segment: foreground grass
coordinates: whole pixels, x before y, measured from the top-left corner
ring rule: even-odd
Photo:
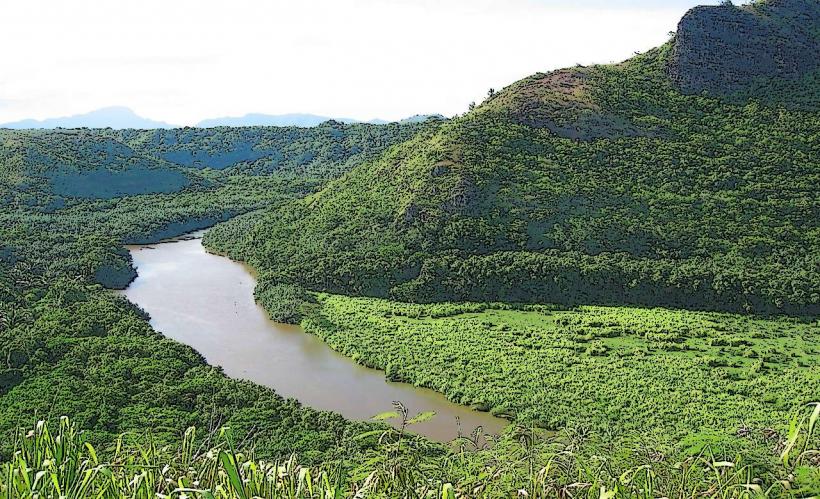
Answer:
[[[121,437],[111,448],[99,453],[65,417],[60,420],[53,432],[45,421],[20,432],[12,458],[0,466],[0,497],[137,498],[172,497],[235,498],[263,497],[278,498],[406,497],[410,498],[517,497],[806,497],[820,493],[819,453],[815,433],[820,412],[820,404],[813,404],[793,418],[788,438],[777,443],[780,465],[772,471],[740,454],[731,459],[721,458],[708,448],[684,461],[672,462],[659,455],[637,453],[633,467],[614,474],[605,457],[584,455],[584,441],[576,434],[549,435],[518,427],[490,447],[471,447],[471,437],[455,441],[452,453],[434,456],[424,451],[425,441],[404,431],[415,419],[431,417],[424,414],[411,419],[399,403],[396,413],[380,416],[402,418],[402,430],[384,429],[379,436],[381,446],[366,460],[353,464],[342,458],[319,466],[302,466],[295,455],[278,462],[256,459],[252,450],[240,451],[233,446],[229,428],[197,441],[195,428],[187,430],[179,446],[156,447],[148,434],[138,438]]]
[[[515,420],[553,429],[578,424],[618,439],[636,435],[666,440],[679,449],[695,452],[706,443],[733,438],[740,427],[778,427],[797,406],[816,400],[820,383],[820,328],[816,322],[787,319],[764,319],[741,315],[659,309],[584,306],[566,310],[550,306],[471,303],[419,305],[376,299],[319,294],[318,303],[302,322],[307,332],[318,335],[333,348],[363,364],[385,370],[389,378],[435,389],[456,402],[512,416]]]

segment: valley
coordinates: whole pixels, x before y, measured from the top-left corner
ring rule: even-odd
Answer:
[[[571,67],[523,77],[457,115],[379,124],[326,121],[311,127],[231,126],[137,129],[0,129],[0,497],[392,498],[617,497],[814,497],[820,494],[820,7],[815,0],[759,0],[738,7],[729,2],[690,10],[666,43],[616,64]]]

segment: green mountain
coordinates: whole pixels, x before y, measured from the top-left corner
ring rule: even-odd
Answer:
[[[299,284],[310,289],[388,297],[408,301],[475,300],[656,305],[764,313],[815,314],[820,310],[820,201],[816,192],[820,176],[818,40],[816,1],[778,0],[741,7],[725,6],[696,8],[683,19],[677,36],[663,46],[617,65],[572,68],[530,76],[494,94],[467,114],[423,131],[412,139],[355,168],[317,194],[273,210],[255,224],[237,244],[238,231],[214,231],[207,242],[263,269],[271,281]]]
[[[173,497],[542,497],[592,495],[611,497],[814,497],[820,493],[819,426],[818,242],[820,155],[817,70],[810,55],[817,42],[815,1],[774,0],[740,8],[725,6],[691,11],[670,43],[620,65],[560,70],[519,80],[458,119],[399,126],[325,124],[310,130],[253,127],[228,129],[0,131],[0,497]],[[387,378],[437,390],[453,401],[513,418],[500,440],[484,447],[476,432],[445,447],[412,434],[413,417],[396,407],[411,433],[311,409],[250,382],[232,379],[196,352],[154,331],[145,312],[102,287],[123,287],[135,276],[124,242],[148,243],[233,218],[206,233],[207,246],[250,261],[261,273],[256,296],[273,316],[301,322],[303,329],[362,365],[383,369]],[[623,303],[809,315],[805,317],[776,317],[603,305]],[[306,292],[299,285],[348,295]],[[733,32],[749,35],[737,45]]]
[[[75,129],[67,130],[0,130],[0,187],[7,200],[14,196],[25,204],[45,204],[52,197],[106,198],[129,195],[164,192],[175,192],[192,184],[193,178],[179,166],[149,154],[142,154],[115,139],[103,136],[100,130]]]
[[[313,128],[282,127],[200,128],[157,129],[149,130],[125,129],[0,130],[0,196],[10,204],[61,206],[69,199],[106,199],[143,194],[170,193],[211,186],[230,175],[296,175],[321,179],[333,178],[356,165],[376,157],[389,146],[406,140],[426,124],[417,123],[378,125],[327,122]],[[202,170],[226,170],[222,175],[209,175]]]
[[[257,175],[278,172],[323,174],[329,176],[336,175],[368,159],[374,159],[388,146],[408,140],[424,123],[356,124],[347,124],[335,121],[326,121],[314,127],[242,127],[182,128],[167,130],[136,130],[110,131],[105,133],[145,154],[154,155],[178,165],[195,168],[227,169]]]

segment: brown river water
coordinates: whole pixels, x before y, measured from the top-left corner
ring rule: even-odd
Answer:
[[[210,364],[221,366],[228,376],[249,380],[270,387],[283,397],[298,399],[303,405],[322,410],[334,411],[352,420],[367,420],[377,414],[392,410],[392,401],[400,401],[408,407],[411,416],[424,411],[435,411],[434,419],[413,426],[411,430],[438,441],[450,441],[458,436],[459,426],[466,436],[480,425],[485,433],[498,434],[508,421],[450,402],[440,393],[406,384],[386,381],[383,371],[363,367],[333,350],[317,337],[304,333],[300,327],[272,322],[254,300],[253,293],[256,282],[248,268],[227,258],[207,253],[201,243],[202,231],[182,238],[151,245],[129,247],[138,276],[122,294],[150,314],[152,326],[166,336],[191,346],[202,354]]]

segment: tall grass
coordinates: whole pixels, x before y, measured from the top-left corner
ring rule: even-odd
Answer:
[[[757,477],[755,463],[745,463],[742,455],[734,460],[717,459],[708,448],[695,456],[676,462],[666,462],[662,456],[647,455],[649,459],[617,474],[609,467],[607,456],[585,456],[580,451],[581,438],[568,432],[556,436],[533,428],[515,428],[491,445],[483,444],[475,434],[458,439],[449,453],[432,452],[426,440],[405,431],[413,424],[433,416],[425,413],[411,418],[399,403],[395,412],[380,415],[378,419],[401,418],[400,429],[389,428],[366,433],[356,438],[376,438],[379,443],[371,453],[349,462],[343,459],[318,466],[302,466],[295,455],[281,461],[267,461],[235,448],[228,428],[202,441],[218,443],[208,450],[202,449],[194,428],[187,429],[178,446],[156,447],[149,434],[137,438],[122,436],[101,454],[67,418],[61,418],[54,428],[42,421],[17,435],[14,454],[0,467],[0,497],[131,498],[313,498],[320,499],[386,497],[453,499],[457,497],[597,497],[602,498],[649,497],[809,497],[820,494],[820,456],[817,434],[820,404],[811,404],[808,411],[793,418],[788,436],[775,446],[780,454],[779,474]]]

